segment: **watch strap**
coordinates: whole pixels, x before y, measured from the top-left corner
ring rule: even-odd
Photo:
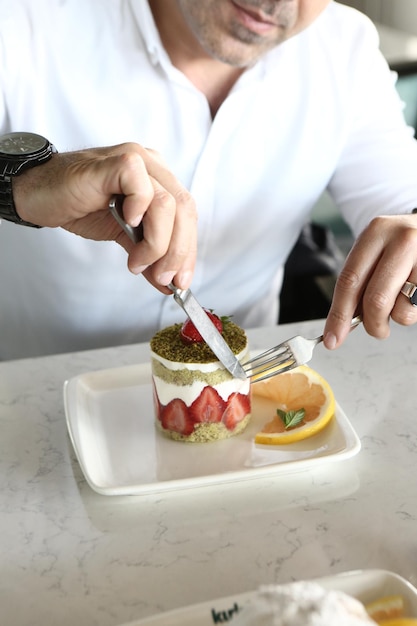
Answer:
[[[0,220],[4,219],[4,220],[24,226],[38,228],[42,227],[21,219],[16,210],[13,197],[12,179],[11,176],[6,175],[1,177],[0,192]]]

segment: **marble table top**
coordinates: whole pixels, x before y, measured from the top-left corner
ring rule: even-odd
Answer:
[[[318,346],[311,364],[332,385],[337,399],[361,439],[362,448],[356,457],[294,473],[232,483],[137,496],[103,496],[90,489],[78,464],[67,432],[63,401],[63,381],[83,373],[148,361],[148,345],[130,346],[0,363],[0,580],[1,622],[10,626],[57,624],[64,626],[116,626],[174,608],[256,589],[260,584],[333,575],[350,570],[380,568],[395,572],[417,584],[416,536],[417,520],[417,411],[415,397],[417,386],[416,328],[403,328],[393,324],[391,338],[381,342],[368,336],[362,327],[354,331],[340,349],[331,353]],[[267,348],[294,334],[320,335],[324,321],[317,321],[249,331],[251,348]]]

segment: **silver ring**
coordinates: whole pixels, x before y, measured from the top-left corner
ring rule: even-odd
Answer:
[[[408,281],[404,283],[404,284],[400,291],[400,292],[408,298],[410,302],[413,306],[417,306],[417,285]]]

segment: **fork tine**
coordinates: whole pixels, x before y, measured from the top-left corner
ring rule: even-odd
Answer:
[[[249,370],[260,365],[256,363],[258,362],[262,365],[273,361],[279,357],[286,358],[286,355],[291,355],[291,350],[290,352],[289,346],[283,343],[276,346],[267,350],[252,358],[244,362],[243,365],[245,367],[249,366]]]
[[[294,356],[287,342],[283,343],[271,348],[247,361],[243,363],[243,367],[248,376],[252,379],[251,382],[257,382],[284,372],[297,366]]]
[[[279,365],[271,367],[267,367],[259,370],[259,372],[254,371],[250,374],[247,372],[251,379],[251,384],[265,380],[293,369],[297,367],[297,363],[293,360],[288,360]]]

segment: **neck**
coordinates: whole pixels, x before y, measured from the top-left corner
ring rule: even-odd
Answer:
[[[187,25],[180,11],[176,2],[164,0],[149,0],[150,7],[163,44],[173,65],[184,74],[207,99],[213,117],[244,70],[224,63],[208,55],[201,46]]]

